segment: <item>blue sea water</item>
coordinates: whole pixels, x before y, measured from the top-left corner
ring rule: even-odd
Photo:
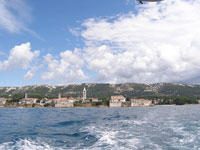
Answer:
[[[31,109],[22,108],[24,109],[16,108],[8,109],[4,108],[0,109],[0,150],[61,150],[86,149],[103,150],[107,149],[116,150],[120,149],[124,150],[128,149],[135,150],[140,150],[144,149],[151,150],[191,150],[200,149],[200,105],[194,105],[192,106],[177,106],[165,107],[161,106],[153,107],[111,108],[94,108],[86,109],[88,108],[64,109]]]

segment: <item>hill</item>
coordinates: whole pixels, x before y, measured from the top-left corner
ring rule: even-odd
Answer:
[[[29,93],[29,95],[39,95],[51,97],[57,97],[60,92],[63,96],[67,96],[80,97],[82,96],[82,91],[84,87],[87,89],[87,96],[89,97],[108,98],[112,95],[123,95],[127,97],[132,97],[151,96],[155,95],[160,96],[175,96],[200,97],[200,85],[175,84],[171,83],[146,84],[129,83],[119,84],[95,84],[91,83],[93,84],[77,84],[62,86],[39,85],[30,86],[16,87],[0,87],[0,96],[8,96],[8,95]]]

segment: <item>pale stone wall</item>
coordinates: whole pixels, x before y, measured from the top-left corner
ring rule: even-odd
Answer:
[[[111,102],[109,103],[110,107],[121,107],[122,103],[123,102]]]
[[[92,100],[92,102],[99,102],[98,98],[97,100]]]
[[[131,107],[138,106],[142,106],[140,105],[142,104],[138,103],[131,102]]]
[[[55,104],[55,107],[60,108],[70,108],[74,107],[74,103],[70,102],[63,102],[65,103],[61,103]]]
[[[152,102],[150,100],[148,101],[139,101],[141,102],[137,101],[131,101],[131,107],[138,106],[152,106]]]

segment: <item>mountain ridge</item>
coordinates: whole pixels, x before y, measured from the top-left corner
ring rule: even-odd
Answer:
[[[190,96],[188,97],[196,96],[200,96],[200,85],[194,84],[189,84],[167,83],[157,83],[153,84],[135,83],[109,84],[111,83],[83,83],[81,84],[73,84],[60,86],[52,85],[34,85],[18,87],[0,87],[0,96],[7,95],[12,95],[18,93],[39,94],[46,95],[44,96],[56,97],[60,93],[64,96],[66,96],[81,97],[83,88],[86,87],[88,97],[107,98],[108,98],[112,95],[123,95],[127,97],[149,96],[155,95],[164,96]]]

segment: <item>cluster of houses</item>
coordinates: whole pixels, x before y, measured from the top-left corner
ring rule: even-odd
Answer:
[[[126,98],[124,96],[120,95],[118,96],[111,96],[111,99],[109,105],[111,107],[122,107],[122,104],[125,103],[126,103]],[[152,100],[146,99],[131,99],[130,104],[131,107],[138,106],[153,106]]]
[[[103,101],[97,98],[87,98],[87,92],[85,88],[83,90],[83,94],[82,98],[78,98],[70,97],[69,98],[65,97],[61,97],[61,94],[58,95],[58,98],[54,99],[49,99],[45,98],[41,100],[39,100],[36,98],[28,98],[28,94],[25,94],[25,97],[19,101],[19,104],[33,105],[34,104],[40,105],[42,107],[46,104],[54,104],[55,107],[60,108],[70,108],[74,107],[74,103],[77,102],[88,103],[93,102],[91,103],[101,102]],[[125,97],[121,95],[117,95],[119,96],[111,96],[111,98],[109,102],[109,106],[112,107],[133,106],[151,106],[153,105],[151,100],[145,99],[131,99],[131,101],[127,102]],[[2,106],[6,103],[6,99],[4,98],[0,98],[0,106]],[[126,104],[129,103],[129,105]]]

